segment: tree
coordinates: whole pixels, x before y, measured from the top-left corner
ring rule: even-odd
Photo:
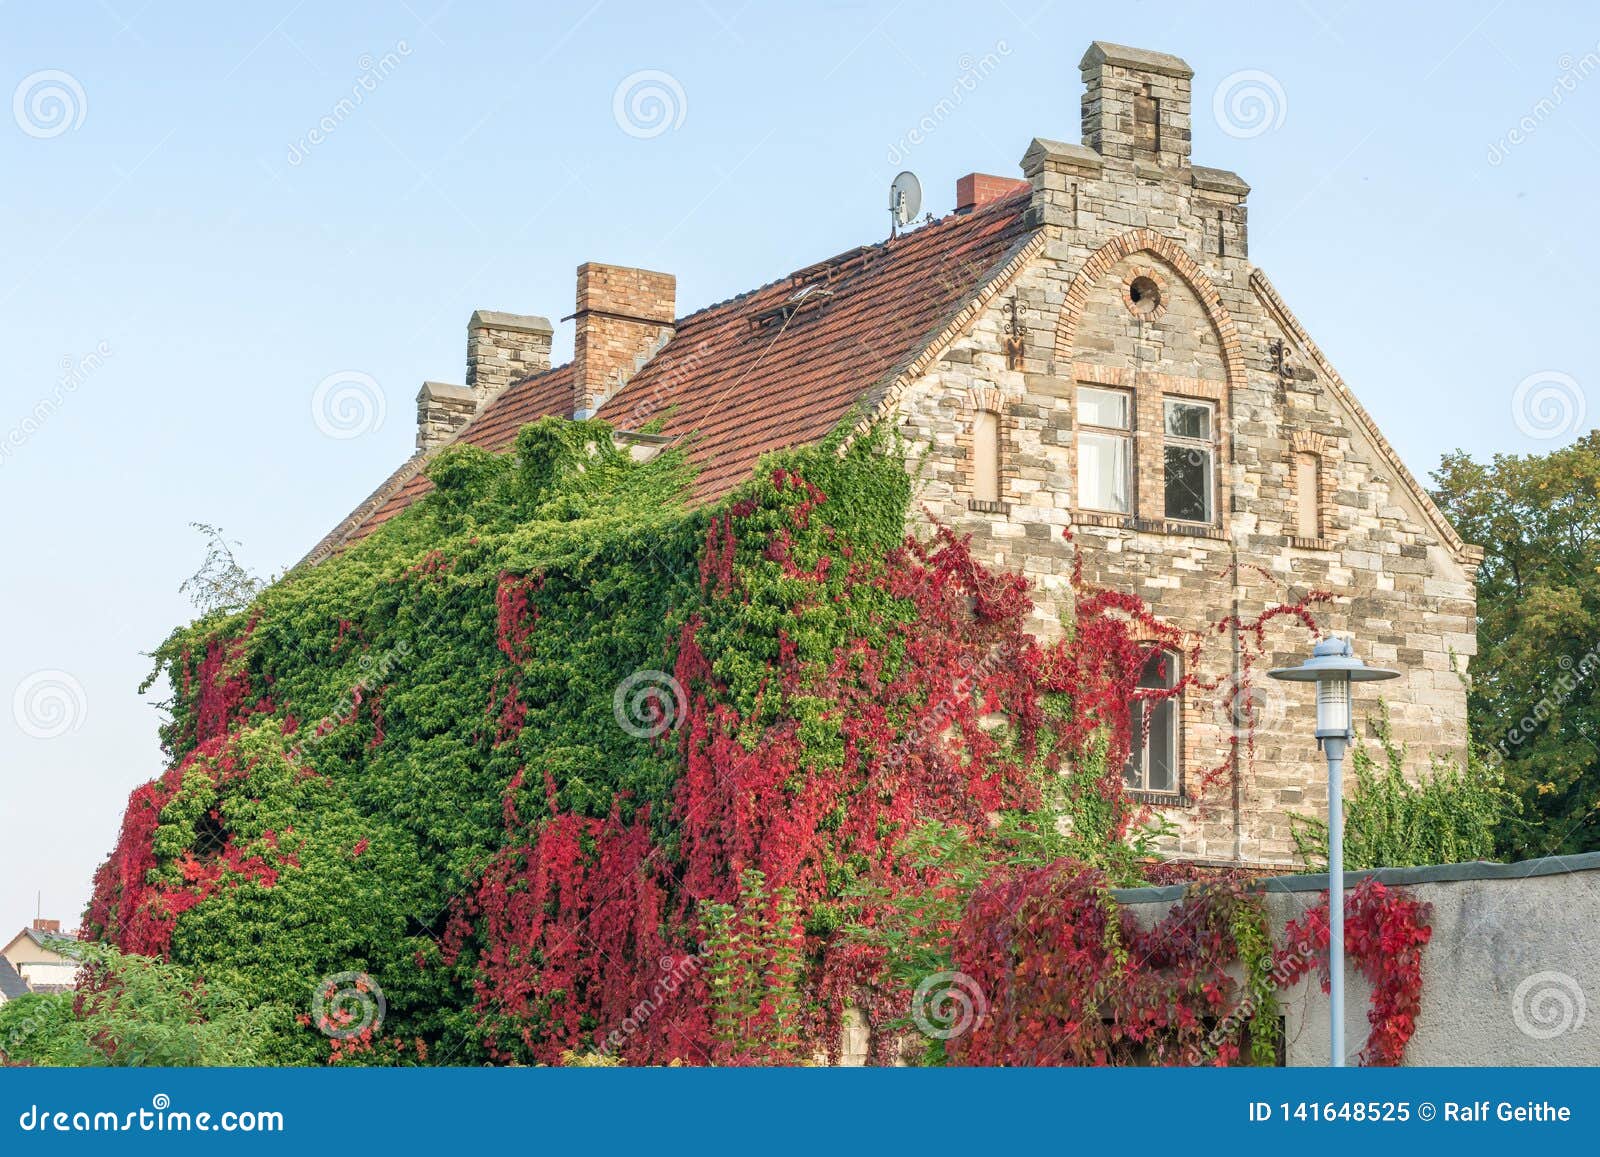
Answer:
[[[206,537],[208,544],[205,558],[200,568],[180,585],[179,592],[188,595],[193,605],[204,615],[217,611],[234,611],[249,604],[265,585],[261,578],[243,566],[237,559],[232,549],[240,543],[228,540],[221,528],[195,521],[191,527]]]
[[[262,1033],[261,1015],[226,988],[199,979],[180,966],[149,957],[124,954],[105,946],[87,943],[70,945],[67,952],[83,964],[76,993],[32,994],[0,1006],[0,1053],[6,1063],[63,1066],[246,1066],[260,1062],[256,1044]]]
[[[1478,657],[1474,660],[1469,712],[1474,738],[1504,762],[1508,786],[1523,800],[1533,824],[1508,819],[1499,835],[1503,851],[1519,857],[1600,849],[1600,576],[1600,431],[1592,431],[1570,446],[1542,455],[1496,455],[1485,465],[1460,452],[1448,455],[1434,474],[1436,500],[1464,538],[1486,550],[1478,578]]]

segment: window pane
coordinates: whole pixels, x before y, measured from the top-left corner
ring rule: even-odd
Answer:
[[[1138,702],[1129,705],[1130,733],[1130,754],[1124,768],[1124,777],[1126,785],[1130,788],[1141,791],[1144,787],[1144,739],[1142,722],[1144,717],[1144,704]]]
[[[1175,723],[1177,707],[1177,699],[1166,699],[1148,706],[1150,723],[1147,747],[1148,790],[1164,792],[1176,791]]]
[[[1203,448],[1169,445],[1165,447],[1165,512],[1168,519],[1208,523],[1212,521],[1212,451]]]
[[[1167,399],[1165,403],[1165,425],[1167,435],[1171,437],[1191,438],[1209,441],[1211,437],[1211,421],[1212,409],[1210,404]]]
[[[1130,425],[1130,398],[1127,392],[1079,386],[1077,390],[1077,418],[1080,423],[1126,430]]]
[[[1129,475],[1129,440],[1123,436],[1085,432],[1078,434],[1078,500],[1081,508],[1126,513],[1130,510]]]
[[[1178,659],[1172,653],[1162,650],[1156,650],[1145,661],[1138,684],[1141,688],[1158,688],[1169,689],[1176,685]]]

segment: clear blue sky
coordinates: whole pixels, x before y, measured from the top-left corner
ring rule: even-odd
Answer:
[[[886,185],[900,167],[916,170],[935,214],[952,208],[955,178],[973,169],[1011,175],[1032,136],[1078,140],[1079,57],[1095,37],[1177,53],[1195,67],[1194,161],[1237,171],[1251,183],[1250,248],[1413,468],[1424,475],[1446,450],[1531,451],[1568,441],[1580,424],[1557,413],[1558,437],[1531,439],[1513,421],[1513,396],[1529,375],[1564,373],[1554,387],[1600,414],[1592,277],[1600,256],[1592,220],[1600,159],[1600,15],[1585,6],[1487,2],[1419,6],[1331,0],[1212,7],[1181,3],[930,3],[442,4],[438,3],[174,5],[104,0],[90,4],[6,5],[0,52],[0,134],[0,608],[0,935],[30,916],[39,890],[46,912],[74,924],[131,788],[161,770],[154,709],[136,694],[149,651],[189,610],[175,588],[202,558],[191,520],[221,523],[263,573],[291,564],[411,451],[418,384],[462,380],[465,320],[476,307],[561,317],[572,309],[575,265],[593,259],[673,271],[684,312],[884,233]],[[345,370],[370,376],[385,402],[384,421],[355,438],[328,437],[312,414],[317,383]],[[1218,124],[1212,95],[1223,78],[1250,69],[1275,107],[1263,132]],[[623,79],[648,70],[672,106],[667,121],[620,125],[613,105]],[[903,157],[907,133],[927,116],[934,127]],[[570,351],[571,325],[557,326],[557,360]],[[954,111],[933,111],[960,88]]]

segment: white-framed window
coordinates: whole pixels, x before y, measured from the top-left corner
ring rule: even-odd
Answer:
[[[1132,511],[1132,398],[1128,391],[1085,386],[1079,386],[1076,393],[1077,445],[1077,503],[1083,509],[1126,514]]]
[[[1164,477],[1165,517],[1170,520],[1210,524],[1215,519],[1215,406],[1209,401],[1169,397],[1164,400]]]
[[[1131,745],[1129,757],[1124,769],[1125,782],[1130,789],[1159,794],[1178,795],[1181,742],[1180,694],[1152,699],[1136,695],[1129,707]],[[1159,648],[1147,658],[1137,685],[1141,689],[1170,690],[1178,685],[1180,658],[1173,652]]]

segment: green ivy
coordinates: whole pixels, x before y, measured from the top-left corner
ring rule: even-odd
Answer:
[[[1351,870],[1388,866],[1414,866],[1494,859],[1497,832],[1519,808],[1519,801],[1505,790],[1502,778],[1473,748],[1464,767],[1436,757],[1428,771],[1414,779],[1406,774],[1407,749],[1393,739],[1386,705],[1372,725],[1382,757],[1381,765],[1365,743],[1351,748],[1352,777],[1345,798],[1345,865]],[[1327,870],[1327,822],[1314,816],[1291,813],[1292,834],[1299,854],[1310,870]]]

